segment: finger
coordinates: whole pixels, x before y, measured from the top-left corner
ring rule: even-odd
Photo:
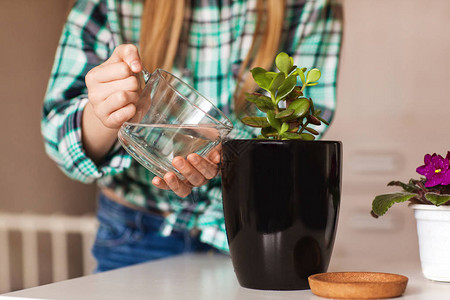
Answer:
[[[116,62],[118,63],[103,64],[93,69],[87,74],[87,78],[91,81],[97,83],[101,83],[124,79],[134,74],[128,65],[124,62]]]
[[[161,189],[168,190],[170,189],[166,182],[162,179],[159,177],[155,176],[152,180],[152,184],[158,188]]]
[[[142,66],[141,61],[137,47],[131,44],[123,44],[116,47],[112,55],[105,63],[110,64],[108,63],[125,62],[135,74],[142,71]]]
[[[221,156],[220,152],[216,150],[213,150],[209,153],[208,158],[211,162],[215,164],[219,164],[221,160]]]
[[[119,91],[109,96],[106,100],[101,102],[96,105],[95,109],[97,114],[99,118],[107,118],[111,114],[116,111],[126,106],[131,103],[132,104],[136,104],[139,99],[139,95],[137,92],[133,92]]]
[[[118,128],[125,122],[132,118],[136,113],[136,106],[131,103],[120,109],[115,111],[108,116],[104,122],[105,127],[113,128],[117,129]]]
[[[221,159],[222,144],[220,143],[215,147],[208,153],[207,158],[208,159],[213,163],[215,164],[219,164]]]
[[[176,175],[172,172],[169,172],[164,175],[164,180],[169,188],[178,195],[178,196],[183,198],[187,196],[191,193],[191,187],[180,181]]]
[[[217,164],[212,163],[204,159],[200,156],[197,154],[192,153],[188,155],[187,159],[195,169],[201,173],[207,180],[214,178],[217,174],[218,172],[218,168]]]
[[[136,92],[140,91],[140,85],[139,81],[136,76],[128,76],[127,78],[100,84],[100,87],[98,87],[94,90],[89,91],[88,97],[93,100],[102,101],[117,92],[126,91],[132,92]]]
[[[203,185],[206,181],[206,178],[195,168],[186,160],[179,156],[173,159],[172,163],[175,168],[184,176],[187,182],[194,186],[199,186]]]

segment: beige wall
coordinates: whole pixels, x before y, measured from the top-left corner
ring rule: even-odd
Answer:
[[[407,181],[412,177],[418,177],[414,170],[423,163],[423,154],[436,152],[444,155],[450,148],[450,102],[448,98],[450,91],[450,0],[344,0],[345,7],[346,27],[338,95],[339,101],[335,120],[325,138],[342,140],[344,144],[344,175],[342,203],[335,256],[354,256],[362,260],[373,259],[418,259],[415,223],[412,211],[404,204],[398,204],[384,216],[376,220],[369,216],[371,202],[376,194],[397,191],[385,185],[392,179]]]
[[[396,206],[384,217],[374,221],[369,215],[371,202],[375,194],[394,190],[385,186],[391,179],[407,180],[415,175],[415,168],[422,163],[423,155],[428,152],[444,153],[450,149],[448,140],[450,127],[450,101],[446,98],[450,93],[450,33],[450,0],[345,0],[345,37],[340,74],[338,107],[335,119],[325,138],[340,140],[344,142],[344,175],[342,204],[335,256],[352,256],[363,261],[368,258],[395,259],[402,258],[417,259],[415,224],[411,211],[404,205]],[[2,103],[0,122],[0,134],[2,142],[0,157],[0,211],[32,211],[40,213],[62,212],[77,214],[93,211],[95,204],[93,186],[85,185],[67,179],[45,155],[39,127],[42,100],[68,2],[63,0],[0,0],[0,87]]]
[[[40,119],[42,102],[62,26],[68,6],[69,0],[41,0],[37,1],[21,0],[0,0],[0,86],[2,105],[0,112],[0,134],[2,142],[0,157],[0,210],[19,212],[26,211],[41,213],[62,212],[72,214],[78,214],[91,211],[95,208],[95,187],[72,181],[65,176],[45,154],[40,131]]]

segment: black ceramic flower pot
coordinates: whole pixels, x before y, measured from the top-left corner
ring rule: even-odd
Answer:
[[[341,143],[333,141],[306,141],[230,140],[223,143],[223,153],[221,166],[224,212],[228,239],[233,266],[240,285],[247,288],[275,290],[288,290],[309,289],[308,276],[317,273],[326,272],[330,259],[334,242],[340,201],[341,185]]]

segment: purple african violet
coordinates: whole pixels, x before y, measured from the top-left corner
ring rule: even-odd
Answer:
[[[417,173],[423,175],[428,179],[425,183],[425,187],[433,187],[439,185],[446,185],[450,184],[450,172],[449,168],[450,162],[450,151],[449,150],[445,158],[435,153],[433,155],[427,154],[425,155],[424,160],[425,165],[421,166],[416,169]]]

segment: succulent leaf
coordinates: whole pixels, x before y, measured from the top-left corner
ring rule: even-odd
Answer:
[[[298,68],[297,71],[297,72],[301,79],[303,85],[304,83],[305,85],[306,80],[305,75],[303,69]]]
[[[261,129],[261,134],[265,137],[273,137],[278,136],[278,131],[275,131],[277,130],[270,126],[269,127],[265,127]]]
[[[293,109],[294,111],[293,117],[298,118],[302,117],[306,115],[310,107],[310,101],[306,98],[302,97],[304,98],[299,98],[293,101],[288,107],[288,109]]]
[[[320,133],[314,129],[309,127],[305,127],[305,131],[306,130],[311,133],[315,135],[317,135]]]
[[[284,72],[280,72],[275,76],[270,85],[270,91],[274,94],[277,89],[282,85],[285,80],[286,76]]]
[[[276,118],[275,117],[275,112],[273,111],[268,111],[267,114],[267,121],[269,124],[271,126],[277,130],[279,133],[281,129],[281,122]],[[264,127],[266,127],[265,125]]]
[[[276,72],[272,72],[268,71],[267,73],[266,71],[266,76],[267,76],[272,80],[276,77],[278,73]]]
[[[316,117],[312,115],[308,115],[307,118],[308,122],[315,125],[321,125],[321,124],[320,120]]]
[[[252,75],[256,83],[262,88],[268,91],[269,91],[271,82],[272,80],[270,76],[266,75],[267,71],[265,69],[258,67],[251,70]]]
[[[297,77],[295,76],[292,75],[288,76],[280,87],[279,86],[277,97],[276,96],[277,102],[276,100],[277,103],[289,94],[295,87],[297,82]]]
[[[243,119],[242,117],[242,122],[247,125],[253,127],[263,128],[264,127],[270,126],[270,125],[265,117],[244,117]]]
[[[293,61],[287,53],[281,52],[276,56],[275,63],[277,67],[280,71],[285,73],[288,74],[289,72],[289,71],[293,65]]]
[[[286,123],[282,123],[280,131],[280,135],[281,135],[286,132],[288,131],[289,127],[290,126]]]
[[[291,109],[289,108],[280,112],[275,115],[275,118],[280,119],[285,118],[290,116],[295,112],[294,109]]]
[[[302,139],[301,135],[297,133],[289,132],[284,132],[282,136],[287,139]]]
[[[327,125],[329,125],[329,122],[319,116],[316,116],[317,120],[318,119],[323,123]]]
[[[301,133],[300,135],[303,140],[311,141],[316,139],[315,138],[313,135],[312,135],[308,133]]]
[[[308,71],[306,78],[306,81],[307,83],[311,83],[315,82],[319,80],[321,76],[321,73],[319,69],[315,68]]]
[[[273,110],[276,108],[275,107],[271,99],[271,98],[268,97],[258,93],[254,93],[252,94],[247,94],[246,96],[246,100],[255,104],[258,108],[260,110],[263,112],[267,112],[269,110]]]

